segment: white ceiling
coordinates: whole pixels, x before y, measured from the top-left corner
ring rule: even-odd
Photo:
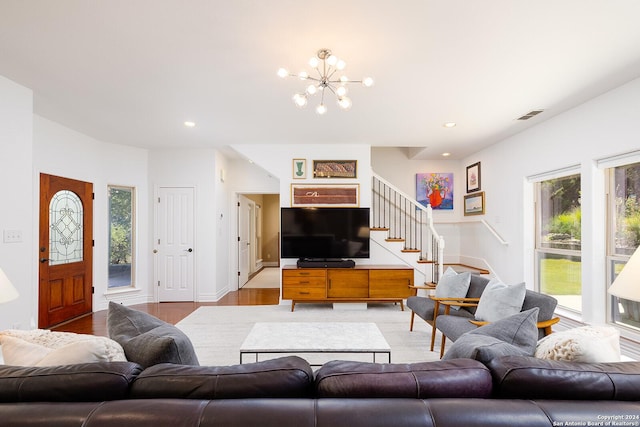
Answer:
[[[0,74],[34,90],[34,112],[103,141],[142,147],[218,147],[246,143],[352,143],[409,147],[415,158],[434,159],[446,151],[457,159],[548,119],[565,110],[640,76],[640,0],[329,0],[306,2],[295,0],[0,0]],[[283,81],[275,75],[279,67],[310,71],[307,60],[321,47],[348,61],[345,73],[352,78],[375,77],[373,88],[351,87],[352,109],[344,113],[331,102],[326,116],[317,116],[313,100],[304,111],[293,106],[291,96],[305,87],[304,82],[291,78]],[[526,122],[515,120],[535,108],[545,112]],[[192,130],[183,125],[185,119],[197,122]],[[451,130],[442,126],[451,120],[459,124]]]

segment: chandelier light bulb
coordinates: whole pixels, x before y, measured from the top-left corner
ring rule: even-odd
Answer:
[[[344,86],[338,86],[336,90],[336,94],[339,98],[344,97],[347,93],[348,91],[346,87]]]
[[[339,98],[337,102],[340,108],[344,109],[342,110],[347,110],[351,108],[352,104],[352,102],[347,96]]]
[[[308,79],[309,76],[307,72],[305,71],[301,71],[298,75],[298,76],[301,80],[305,80]]]
[[[319,59],[316,57],[312,57],[309,61],[309,65],[313,68],[317,68],[319,64]]]
[[[337,62],[338,62],[338,58],[336,56],[332,55],[330,55],[326,60],[327,63],[331,66],[336,66]]]
[[[365,77],[362,81],[363,86],[368,87],[369,87],[373,86],[374,82],[374,80],[370,77]]]
[[[336,63],[336,65],[335,65],[338,70],[344,70],[346,66],[346,62],[345,61],[340,59]]]
[[[315,95],[313,94],[317,93],[318,88],[316,86],[312,84],[307,87],[306,92],[310,95]]]
[[[288,76],[289,76],[289,72],[285,68],[280,68],[277,72],[277,74],[280,78],[284,78]]]
[[[306,106],[307,104],[307,98],[305,94],[301,94],[297,93],[292,97],[294,102],[297,107],[302,108]]]
[[[324,115],[327,111],[327,109],[325,105],[324,104],[320,104],[316,109],[317,114],[322,115]]]

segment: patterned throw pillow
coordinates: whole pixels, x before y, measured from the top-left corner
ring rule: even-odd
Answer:
[[[609,326],[585,326],[564,331],[556,332],[541,339],[538,343],[535,354],[536,358],[562,361],[594,363],[620,362],[620,354],[619,331]]]

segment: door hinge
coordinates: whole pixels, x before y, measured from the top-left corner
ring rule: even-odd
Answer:
[[[95,240],[92,240],[92,247],[95,247]]]
[[[91,293],[94,294],[95,294],[95,288],[93,285],[91,288]]]
[[[157,284],[158,287],[160,287],[160,281],[158,281]]]
[[[158,197],[157,202],[160,203],[160,197]]]
[[[95,200],[95,193],[92,193],[92,200]]]
[[[240,207],[241,206],[240,202],[237,202],[237,206]]]
[[[238,270],[238,276],[242,275],[241,274],[240,270],[239,272]]]
[[[239,236],[238,235],[237,241],[240,242],[241,240]]]

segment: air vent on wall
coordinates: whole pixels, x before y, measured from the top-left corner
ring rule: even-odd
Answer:
[[[533,110],[518,118],[517,120],[527,120],[543,112],[545,110]]]

